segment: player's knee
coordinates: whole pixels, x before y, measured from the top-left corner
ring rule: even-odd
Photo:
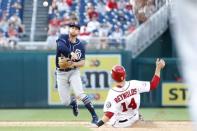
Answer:
[[[78,99],[82,101],[87,95],[83,93],[80,94],[76,96],[77,98]]]
[[[91,102],[89,96],[83,93],[83,94],[78,95],[77,98],[81,100],[84,104],[87,104]]]

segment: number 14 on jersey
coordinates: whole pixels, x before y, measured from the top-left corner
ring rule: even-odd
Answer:
[[[132,108],[133,110],[137,108],[137,105],[134,98],[132,98],[129,105],[128,106],[125,102],[121,103],[122,107],[122,112],[124,112],[128,111],[128,108]]]

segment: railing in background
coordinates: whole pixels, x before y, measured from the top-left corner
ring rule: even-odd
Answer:
[[[118,50],[125,49],[125,37],[114,38],[104,37],[85,37],[87,38],[81,37],[80,40],[85,44],[86,48],[86,49],[91,50],[115,50],[113,49],[117,50],[118,48]]]
[[[99,37],[83,37],[78,39],[82,40],[81,41],[85,46],[87,50],[120,50],[125,49],[125,39],[124,37],[118,38]],[[20,42],[16,45],[13,47],[8,46],[4,47],[1,47],[0,45],[0,50],[56,50],[56,43],[54,39],[54,42],[47,43],[47,42],[40,41],[24,42]]]
[[[37,0],[33,0],[33,9],[32,16],[31,29],[30,37],[30,41],[34,41],[35,31],[36,22],[37,8],[37,3],[38,1]]]
[[[130,35],[126,38],[126,49],[127,51],[131,51],[133,59],[134,58],[138,56],[138,55],[148,47],[167,29],[168,25],[168,16],[169,14],[168,3],[167,3],[160,9],[144,23],[140,26]]]

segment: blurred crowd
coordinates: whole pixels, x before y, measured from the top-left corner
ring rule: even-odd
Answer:
[[[49,8],[49,23],[48,36],[47,41],[51,47],[55,46],[55,41],[58,35],[63,34],[68,34],[68,23],[78,22],[82,25],[79,38],[85,42],[87,46],[89,48],[96,45],[96,49],[107,49],[110,47],[120,48],[124,48],[124,37],[132,33],[138,26],[146,21],[152,14],[156,12],[157,9],[155,0],[79,0],[81,1],[75,0],[53,0]]]
[[[22,8],[21,2],[20,0],[10,1],[9,2],[5,0],[2,1],[0,0],[0,7],[1,5],[0,12],[0,47],[3,48],[15,48],[17,44],[17,43],[22,36],[24,36],[25,32],[25,27],[22,23],[21,17],[19,17],[20,11]]]
[[[85,43],[88,48],[104,49],[113,48],[118,48],[123,49],[125,45],[124,37],[130,34],[139,26],[147,20],[158,9],[157,5],[158,1],[165,1],[163,0],[52,0],[52,1],[49,7],[48,18],[48,35],[47,40],[48,44],[53,50],[56,45],[55,41],[60,34],[68,34],[68,25],[71,23],[78,22],[81,26],[80,34],[79,38]],[[22,5],[24,1],[22,0],[0,0],[0,47],[9,47],[14,48],[17,43],[25,34],[25,25],[22,24],[22,19],[21,11],[23,10]]]

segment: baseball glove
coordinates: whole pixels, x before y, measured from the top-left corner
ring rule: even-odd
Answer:
[[[60,57],[57,59],[59,59],[58,63],[61,70],[62,69],[71,68],[72,64],[72,61],[68,58],[64,57]]]

